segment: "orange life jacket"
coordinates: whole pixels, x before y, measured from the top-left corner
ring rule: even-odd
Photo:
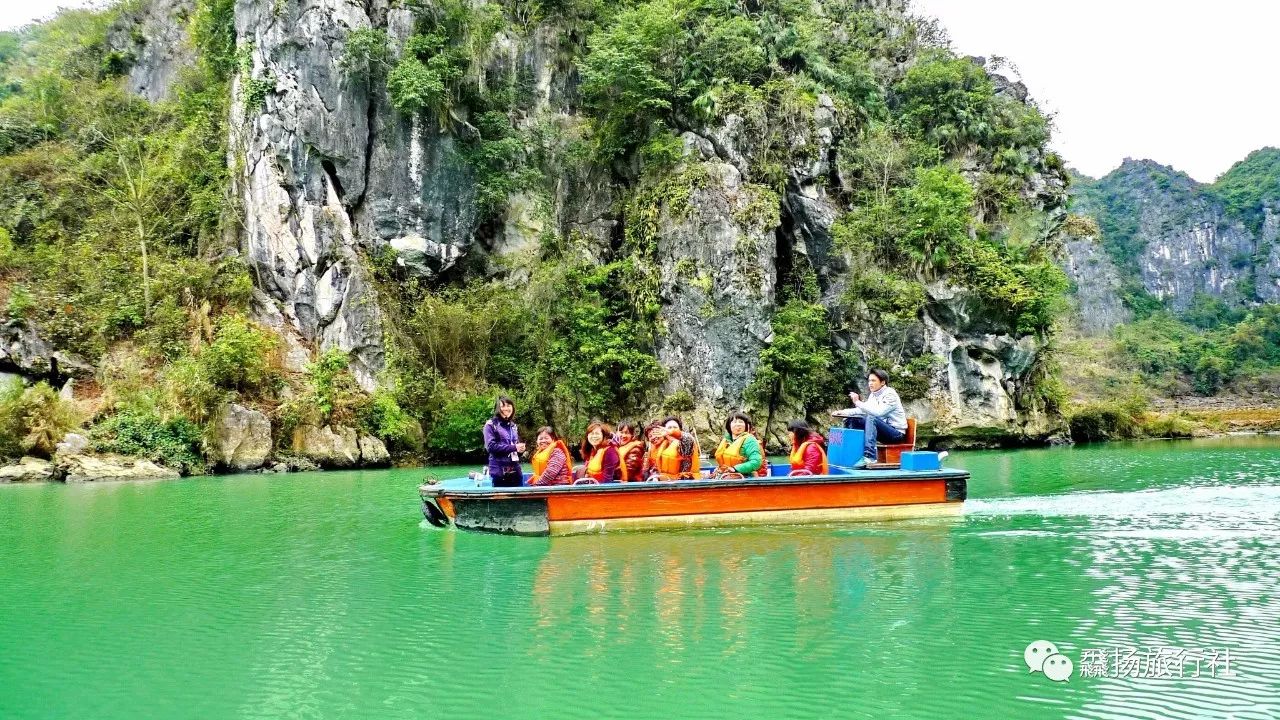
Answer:
[[[805,469],[804,456],[808,445],[816,445],[821,453],[821,464],[818,474],[825,475],[829,473],[829,467],[826,454],[821,443],[814,440],[807,440],[796,447],[795,447],[789,457],[792,471]]]
[[[742,447],[746,439],[753,435],[749,433],[744,433],[731,442],[723,438],[714,455],[719,466],[733,468],[742,463],[746,462],[747,458],[742,453]],[[763,459],[763,446],[761,446],[762,460],[760,467],[751,474],[755,476],[767,476],[769,472],[767,464]]]
[[[685,457],[680,454],[681,436],[680,431],[670,431],[675,434],[666,436],[658,445],[651,448],[649,457],[651,467],[656,468],[661,479],[668,480],[680,479],[681,475],[680,466]],[[688,476],[696,478],[700,470],[700,452],[696,439],[693,445]]]
[[[627,457],[630,452],[637,447],[643,448],[645,441],[637,439],[622,445],[618,447],[621,476],[622,481],[634,480],[638,481],[643,479],[641,476],[643,468],[643,450],[641,454],[642,462],[642,468],[635,473],[635,477],[632,477],[631,469],[627,465]]]
[[[541,478],[553,452],[558,448],[564,453],[565,461],[560,477],[556,478],[552,484],[572,484],[572,478],[570,463],[571,456],[567,447],[563,440],[557,440],[544,449],[535,452],[531,459],[533,473],[529,484],[533,484]]]
[[[603,458],[606,451],[611,445],[607,442],[592,451],[591,456],[586,465],[586,474],[594,479],[598,481],[603,481],[604,476],[603,469]],[[618,480],[621,482],[627,482],[629,478],[626,466],[620,454],[619,456]]]

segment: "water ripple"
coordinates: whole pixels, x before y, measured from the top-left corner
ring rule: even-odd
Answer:
[[[498,537],[424,528],[413,498],[419,471],[232,477],[146,485],[0,488],[0,658],[0,718],[168,718],[505,717],[518,718],[779,717],[930,718],[955,716],[1110,718],[1280,717],[1280,446],[1233,441],[959,455],[974,475],[966,514],[958,519],[842,526],[632,534],[549,539]],[[1229,648],[1234,675],[1214,678],[1075,677],[1061,684],[1026,670],[1022,648],[1038,639],[1049,639],[1078,664],[1085,649]]]

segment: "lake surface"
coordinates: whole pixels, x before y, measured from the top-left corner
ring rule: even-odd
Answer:
[[[1280,718],[1280,438],[1226,438],[1021,451],[957,453],[949,461],[974,473],[962,518],[862,525],[551,538],[516,538],[436,530],[422,523],[415,491],[424,470],[218,477],[145,484],[0,486],[0,718],[655,718],[659,717],[826,718]],[[1076,670],[1066,683],[1029,671],[1023,649],[1041,640],[1053,642]]]

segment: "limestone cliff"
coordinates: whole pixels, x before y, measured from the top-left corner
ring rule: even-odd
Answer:
[[[1232,305],[1280,301],[1280,246],[1275,242],[1280,224],[1280,204],[1263,196],[1275,179],[1257,178],[1259,199],[1235,203],[1222,188],[1234,179],[1230,172],[1213,185],[1203,184],[1172,168],[1147,160],[1127,160],[1117,169],[1101,179],[1077,178],[1072,189],[1074,211],[1097,218],[1102,230],[1102,245],[1108,260],[1099,257],[1093,246],[1076,243],[1069,246],[1071,268],[1102,267],[1111,263],[1138,288],[1176,310],[1186,310],[1198,292],[1221,299]],[[1112,270],[1102,270],[1098,273],[1075,273],[1082,305],[1116,307],[1120,295]],[[1090,325],[1089,330],[1106,330],[1112,322]],[[1113,318],[1115,313],[1109,310],[1100,317]]]
[[[423,10],[390,0],[237,0],[234,10],[235,36],[244,62],[232,85],[230,164],[240,216],[238,247],[253,271],[257,314],[289,341],[291,364],[299,367],[314,348],[348,350],[361,385],[374,388],[388,363],[386,298],[376,291],[369,260],[390,257],[401,281],[427,283],[489,275],[520,283],[519,257],[551,236],[571,244],[582,258],[601,260],[619,253],[620,240],[638,221],[625,204],[646,178],[643,160],[537,165],[544,193],[511,192],[496,210],[481,208],[476,165],[465,156],[479,122],[463,102],[441,117],[397,110],[377,73],[355,73],[344,61],[353,32],[385,33],[390,63],[403,56]],[[837,157],[855,147],[863,121],[855,108],[819,92],[779,128],[743,109],[705,118],[677,117],[681,156],[671,175],[694,177],[679,202],[659,200],[655,232],[659,333],[653,349],[667,372],[664,394],[689,393],[702,429],[714,428],[726,410],[742,406],[762,352],[775,341],[770,322],[780,301],[780,287],[812,273],[821,303],[831,311],[834,343],[857,365],[845,377],[862,377],[872,355],[935,356],[913,411],[937,430],[1034,439],[1053,432],[1054,420],[1030,395],[1045,336],[1022,327],[945,274],[912,270],[926,289],[921,307],[901,334],[885,338],[874,314],[843,315],[855,255],[833,238],[833,227],[850,209],[852,187]],[[555,127],[565,136],[583,135],[586,125],[577,61],[586,50],[582,31],[572,20],[554,16],[504,25],[478,46],[466,80],[479,87],[516,76],[527,96],[510,115],[516,130]],[[191,51],[183,34],[171,32],[191,10],[190,0],[149,0],[119,28],[116,42],[140,44],[128,76],[131,90],[151,99],[162,98]],[[1041,145],[1005,147],[1001,162],[1024,166],[1001,202],[1019,202],[1036,219],[1035,243],[1054,243],[1065,208],[1065,182]],[[1229,262],[1208,273],[1169,274],[1183,251],[1153,244],[1143,270],[1175,296],[1203,286],[1226,292],[1238,283]],[[1223,236],[1209,206],[1205,221],[1187,224],[1186,243],[1246,249],[1247,240],[1230,225]],[[949,151],[951,160],[974,187],[989,181],[994,160],[974,145]],[[895,84],[918,59],[915,49],[907,46],[870,64],[875,82]],[[994,83],[998,97],[1027,104],[1026,88],[980,69],[979,81]],[[905,19],[906,2],[850,3],[852,9]],[[975,211],[998,235],[1007,225],[997,210]],[[850,388],[831,388],[834,399]]]

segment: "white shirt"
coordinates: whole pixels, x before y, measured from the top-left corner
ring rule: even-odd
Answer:
[[[869,394],[865,400],[855,403],[855,406],[861,409],[868,415],[882,418],[892,427],[905,432],[907,428],[906,415],[899,396],[895,389],[883,384],[880,389]]]

